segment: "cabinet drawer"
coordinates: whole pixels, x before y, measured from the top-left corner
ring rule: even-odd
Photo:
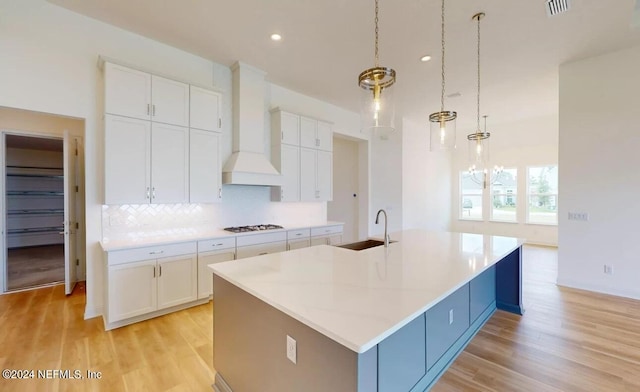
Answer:
[[[343,226],[341,225],[336,225],[332,226],[327,226],[317,227],[311,228],[311,236],[320,236],[330,234],[338,233],[342,233],[343,231]]]
[[[136,261],[154,259],[197,253],[197,242],[186,242],[188,243],[168,244],[131,249],[112,251],[107,252],[108,264],[113,265],[122,264]]]
[[[236,237],[226,237],[224,238],[219,238],[215,239],[198,241],[198,253],[202,252],[213,251],[223,249],[236,248]]]
[[[286,231],[280,231],[276,232],[265,233],[252,235],[244,235],[236,237],[236,243],[238,247],[259,244],[273,242],[282,241],[286,241],[287,235]]]
[[[311,232],[309,228],[304,228],[306,229],[300,229],[287,231],[287,240],[293,240],[307,238],[310,236],[310,232]]]
[[[287,242],[283,241],[269,243],[250,245],[237,248],[237,259],[239,259],[262,255],[282,252],[286,251],[286,243]]]

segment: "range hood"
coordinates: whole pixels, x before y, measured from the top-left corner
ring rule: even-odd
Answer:
[[[282,177],[270,162],[264,154],[265,138],[265,72],[241,62],[237,62],[232,66],[233,88],[233,153],[225,164],[222,171],[222,184],[273,186],[282,185]]]

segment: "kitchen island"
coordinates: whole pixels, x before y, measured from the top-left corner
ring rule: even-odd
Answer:
[[[392,242],[388,248],[381,246],[359,251],[329,246],[319,246],[212,265],[214,298],[214,366],[217,372],[214,388],[220,392],[283,391],[423,391],[430,388],[497,308],[522,314],[521,275],[521,239],[474,234],[411,230],[391,234]],[[289,337],[296,341],[293,349]]]

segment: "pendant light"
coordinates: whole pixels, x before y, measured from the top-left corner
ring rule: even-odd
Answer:
[[[487,131],[486,124],[487,115],[483,116],[484,120],[484,130],[480,130],[480,98],[481,84],[480,61],[480,21],[486,14],[481,12],[474,15],[471,20],[477,20],[477,124],[475,132],[467,136],[468,142],[470,166],[469,169],[470,178],[476,183],[481,184],[485,190],[489,184],[493,184],[499,177],[503,171],[502,167],[495,166],[490,174],[488,170],[489,154],[489,141],[491,134]]]
[[[395,130],[394,123],[395,108],[393,98],[393,89],[390,89],[396,80],[396,72],[391,68],[383,67],[379,65],[379,53],[378,49],[379,33],[378,23],[379,1],[375,0],[375,66],[361,72],[358,78],[358,84],[363,90],[361,105],[361,128],[363,132],[368,132],[369,130],[378,131],[382,133],[387,133]]]
[[[469,151],[469,157],[471,168],[478,171],[484,170],[489,158],[489,152],[488,145],[490,134],[486,129],[483,132],[480,128],[480,88],[481,84],[480,73],[480,20],[486,15],[482,12],[481,12],[474,15],[472,19],[477,20],[477,126],[475,132],[467,136]]]
[[[442,0],[441,15],[441,104],[441,111],[433,113],[429,116],[430,126],[430,151],[445,150],[451,150],[455,148],[456,142],[456,123],[457,113],[454,111],[445,111],[444,107],[445,87],[445,0]]]

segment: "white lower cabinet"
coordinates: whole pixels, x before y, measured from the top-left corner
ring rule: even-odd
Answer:
[[[233,260],[236,258],[236,241],[235,237],[228,237],[209,240],[198,241],[198,299],[202,299],[209,298],[213,293],[213,274],[207,267],[208,265]]]
[[[292,250],[304,248],[311,246],[310,239],[310,229],[306,228],[302,229],[291,230],[287,232],[287,250]]]
[[[196,242],[130,249],[107,252],[106,315],[106,325],[108,329],[162,314],[161,310],[196,301],[198,292]]]
[[[311,246],[322,245],[339,245],[342,243],[343,225],[333,225],[331,226],[316,227],[311,229]]]

